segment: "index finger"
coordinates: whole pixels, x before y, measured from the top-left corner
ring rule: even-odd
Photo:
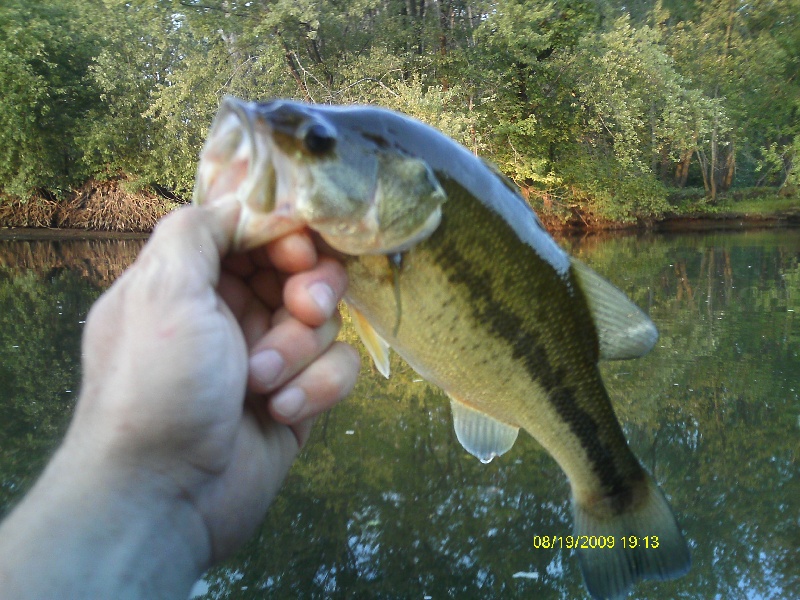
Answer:
[[[295,273],[309,269],[317,263],[318,257],[315,245],[307,231],[299,231],[282,237],[271,242],[265,248],[266,255],[271,264],[280,270],[289,273]]]

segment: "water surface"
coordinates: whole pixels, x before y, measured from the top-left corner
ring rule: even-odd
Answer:
[[[694,558],[691,572],[677,581],[637,585],[635,598],[794,598],[800,583],[800,232],[794,229],[755,232],[628,237],[565,241],[578,256],[614,281],[654,318],[662,335],[653,353],[641,360],[604,364],[604,375],[618,415],[633,449],[664,489],[686,534]],[[511,452],[485,466],[464,452],[454,437],[447,399],[394,356],[392,380],[386,381],[366,364],[352,397],[317,424],[316,430],[260,531],[236,557],[207,574],[196,592],[209,598],[586,598],[575,555],[571,551],[534,549],[535,535],[569,535],[572,527],[566,480],[551,458],[524,432]],[[0,515],[29,487],[66,428],[79,386],[79,336],[89,305],[133,257],[141,241],[0,242]]]

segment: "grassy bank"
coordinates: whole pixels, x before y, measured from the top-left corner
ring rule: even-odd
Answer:
[[[800,189],[752,188],[731,191],[713,200],[706,197],[702,189],[681,190],[669,198],[669,209],[657,217],[643,218],[634,221],[620,222],[605,218],[602,214],[580,209],[549,211],[544,206],[534,206],[546,227],[552,231],[590,231],[624,229],[704,229],[729,228],[753,226],[789,226],[800,225]]]
[[[667,217],[718,217],[723,218],[727,216],[768,217],[796,214],[800,209],[800,189],[790,187],[778,188],[749,188],[733,190],[713,200],[706,197],[702,189],[689,189],[674,193],[668,200],[674,211]]]
[[[712,202],[704,197],[697,198],[691,196],[673,199],[671,203],[676,209],[659,220],[656,227],[664,229],[723,228],[734,228],[752,226],[785,226],[800,225],[800,189],[756,189],[734,190]]]

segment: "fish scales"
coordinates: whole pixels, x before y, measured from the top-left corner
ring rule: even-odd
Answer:
[[[520,427],[532,435],[556,460],[570,480],[576,536],[612,538],[616,546],[576,550],[587,587],[594,598],[620,598],[639,580],[676,578],[689,570],[689,551],[665,497],[628,447],[602,381],[597,361],[640,357],[654,345],[658,335],[651,321],[618,290],[558,247],[510,181],[459,144],[426,125],[398,113],[372,107],[319,106],[280,100],[255,104],[227,98],[218,113],[200,159],[194,196],[196,204],[235,201],[241,204],[235,247],[246,250],[308,226],[345,264],[350,279],[346,297],[355,326],[380,372],[389,377],[389,347],[394,348],[421,376],[449,393],[457,437],[466,450],[485,462],[511,449]],[[635,548],[622,541],[641,540]]]
[[[394,336],[395,292],[383,256],[352,257],[345,259],[351,282],[346,297],[367,317],[376,329],[414,369],[461,400],[511,425],[521,426],[544,445],[580,489],[596,486],[578,483],[594,476],[609,495],[621,494],[642,477],[642,469],[627,447],[599,378],[597,336],[584,299],[575,285],[563,285],[573,277],[569,271],[563,276],[514,234],[504,218],[453,182],[440,178],[448,196],[439,228],[427,239],[408,251],[399,281],[403,307],[400,329]],[[481,338],[481,354],[473,358],[470,348]],[[585,318],[563,318],[563,311],[570,309]],[[565,444],[563,423],[567,423],[572,443]]]

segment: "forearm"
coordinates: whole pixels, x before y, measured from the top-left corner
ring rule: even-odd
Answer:
[[[80,450],[62,446],[31,491],[0,527],[0,588],[4,597],[19,599],[30,598],[185,598],[208,561],[208,540],[203,538],[204,528],[189,504],[180,498],[165,501],[155,490],[153,476],[139,482],[136,473],[124,468],[115,469],[101,460],[82,460],[75,456]]]

